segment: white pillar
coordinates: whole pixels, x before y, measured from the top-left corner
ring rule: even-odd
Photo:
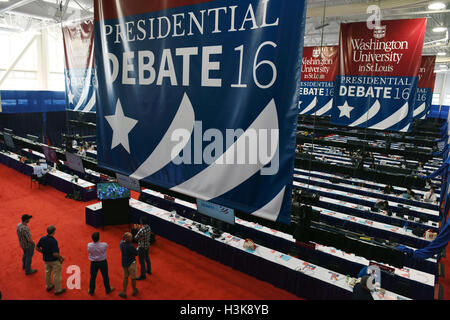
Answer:
[[[38,53],[38,60],[39,66],[38,70],[39,78],[39,86],[41,90],[48,90],[49,86],[49,72],[48,49],[48,33],[47,29],[42,29],[41,34],[39,38]]]

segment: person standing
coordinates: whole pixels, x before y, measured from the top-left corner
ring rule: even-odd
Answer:
[[[144,226],[136,233],[135,238],[138,242],[138,253],[141,273],[140,277],[135,280],[142,280],[146,279],[146,273],[151,274],[151,263],[149,255],[149,251],[151,235],[151,229],[147,222],[147,218],[141,217],[140,220],[140,224]]]
[[[107,294],[111,293],[116,288],[111,288],[109,279],[108,270],[106,251],[108,247],[108,244],[104,242],[99,242],[100,237],[99,232],[94,232],[92,235],[93,242],[89,243],[88,244],[89,260],[91,261],[90,270],[90,286],[88,292],[91,296],[94,295],[95,289],[96,279],[98,271],[100,270],[103,280],[105,289]]]
[[[119,296],[123,298],[127,298],[126,292],[127,288],[128,280],[129,276],[131,278],[133,291],[132,295],[134,296],[138,293],[138,289],[136,287],[136,279],[137,271],[136,260],[135,258],[138,254],[137,250],[131,243],[133,238],[131,232],[126,232],[123,237],[123,239],[120,243],[120,248],[122,255],[122,265],[124,273],[123,287],[123,291],[119,292]]]
[[[54,237],[56,230],[54,226],[51,225],[47,227],[47,235],[42,237],[39,241],[36,247],[37,251],[43,254],[43,258],[45,267],[45,273],[46,289],[48,292],[55,288],[55,296],[63,293],[67,290],[62,288],[61,279],[62,263],[65,259],[60,253],[57,240]],[[52,273],[53,277],[54,285],[52,282]]]
[[[30,232],[28,225],[32,217],[31,215],[23,214],[21,220],[22,222],[18,224],[16,229],[20,245],[23,251],[22,263],[22,267],[26,275],[29,275],[37,272],[37,269],[31,269],[32,257],[34,253],[35,245]]]
[[[369,279],[373,279],[368,276],[367,275],[362,277],[360,282],[359,282],[354,286],[353,291],[352,300],[374,300],[370,290],[371,286],[371,282]]]

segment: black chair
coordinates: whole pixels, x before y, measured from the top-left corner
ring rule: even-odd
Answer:
[[[31,174],[31,183],[30,188],[34,187],[33,186],[33,183],[37,183],[38,184],[38,188],[40,188],[40,183],[38,178],[36,174]]]

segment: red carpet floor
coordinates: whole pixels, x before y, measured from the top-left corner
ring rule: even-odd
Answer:
[[[119,244],[123,233],[128,230],[126,226],[107,227],[102,231],[91,227],[85,224],[85,206],[95,202],[85,203],[67,199],[64,194],[48,186],[30,188],[30,178],[0,164],[0,242],[2,246],[0,257],[1,272],[0,279],[0,289],[4,300],[33,300],[62,299],[70,300],[121,299],[117,294],[121,290],[123,273],[121,268]],[[161,237],[157,237],[157,241],[150,249],[153,274],[145,280],[136,282],[140,293],[135,297],[131,297],[131,283],[128,287],[129,300],[141,299],[156,300],[182,300],[186,299],[199,300],[217,299],[222,300],[237,299],[247,300],[254,299],[291,300],[299,298],[294,295],[216,262]],[[45,273],[41,254],[35,251],[32,266],[39,272],[26,277],[21,267],[22,250],[19,245],[15,229],[24,212],[33,216],[29,225],[34,240],[37,244],[40,237],[46,234],[46,227],[51,224],[56,226],[55,237],[58,241],[61,253],[66,259],[63,264],[62,278],[64,287],[71,274],[67,274],[67,268],[73,264],[81,269],[81,289],[72,289],[60,296],[45,292]],[[91,241],[90,236],[94,231],[100,231],[101,240],[109,243],[108,260],[111,285],[117,289],[110,295],[106,295],[100,273],[97,278],[97,287],[94,297],[89,296],[87,292],[89,283],[89,263],[86,244]]]

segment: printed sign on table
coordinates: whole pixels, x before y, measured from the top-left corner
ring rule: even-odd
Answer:
[[[340,35],[340,59],[339,72],[336,78],[331,122],[335,124],[353,127],[360,127],[373,129],[405,132],[409,130],[412,121],[418,78],[418,74],[421,62],[422,49],[426,26],[426,19],[407,19],[399,20],[381,21],[380,26],[373,29],[367,27],[366,22],[341,24]]]
[[[298,107],[297,109],[305,19],[305,1],[255,0],[174,0],[160,1],[124,0],[96,0],[95,5],[95,60],[98,83],[97,100],[97,146],[99,165],[142,181],[274,221],[289,223]]]

